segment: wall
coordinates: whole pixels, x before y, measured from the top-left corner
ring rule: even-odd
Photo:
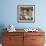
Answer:
[[[24,0],[20,2],[20,0],[1,0],[1,9],[0,22],[0,26],[2,24],[6,26],[10,24],[12,24],[17,28],[23,28],[36,27],[40,27],[38,26],[45,28],[46,28],[46,20],[45,22],[46,18],[46,5],[45,7],[46,2],[43,0]],[[18,23],[17,20],[17,6],[18,4],[23,4],[28,5],[26,4],[31,5],[32,4],[33,5],[34,3],[35,7],[35,23]],[[23,3],[21,3],[21,2],[22,2]]]
[[[16,0],[0,0],[0,32],[2,28],[3,26],[3,28],[9,26],[7,25],[12,24],[17,28],[32,28],[30,27],[34,28],[38,28],[36,27],[42,28],[46,33],[46,7],[45,3],[46,5],[46,0],[22,0],[24,1]],[[35,5],[35,23],[18,23],[17,20],[17,5],[19,4],[32,5],[30,4]],[[21,4],[21,2],[22,2],[22,3]]]

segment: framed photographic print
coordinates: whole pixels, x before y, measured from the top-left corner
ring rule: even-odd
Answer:
[[[19,22],[21,22],[26,23],[24,22],[30,23],[35,22],[35,5],[17,5],[17,21]]]

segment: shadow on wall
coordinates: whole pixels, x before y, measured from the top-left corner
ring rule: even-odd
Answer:
[[[0,43],[2,43],[2,36],[4,35],[1,33],[6,31],[2,30],[6,27],[5,26],[4,24],[0,24]]]

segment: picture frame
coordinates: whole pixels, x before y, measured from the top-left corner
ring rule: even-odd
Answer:
[[[34,23],[35,21],[35,5],[17,5],[17,21],[21,23]]]

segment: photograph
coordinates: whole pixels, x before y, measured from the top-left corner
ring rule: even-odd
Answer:
[[[32,22],[30,23],[35,22],[35,5],[17,5],[17,18],[18,20],[16,21],[21,22]]]

